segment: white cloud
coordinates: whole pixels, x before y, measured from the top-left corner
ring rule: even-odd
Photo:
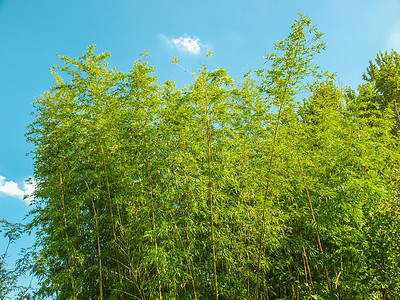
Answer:
[[[36,186],[36,183],[33,179],[29,182],[25,182],[23,185],[23,189],[20,188],[16,182],[12,181],[6,181],[5,177],[0,175],[0,197],[3,196],[15,197],[16,198],[23,199],[28,203],[30,203],[33,199],[33,195],[32,195],[34,191]],[[26,196],[25,200],[24,196]]]
[[[171,48],[175,48],[183,52],[196,55],[196,54],[200,54],[201,50],[202,49],[200,48],[205,46],[200,43],[200,38],[196,37],[197,36],[191,37],[185,33],[183,36],[176,38],[169,38],[164,35],[160,35],[167,43]]]
[[[36,181],[32,179],[30,181],[26,182],[24,182],[24,195],[26,195],[26,198],[24,199],[28,204],[32,202],[34,198],[33,194],[36,188]]]
[[[12,181],[7,181],[5,180],[6,178],[2,176],[0,176],[0,194],[6,195],[8,196],[22,198],[24,194],[24,193],[20,188],[19,190],[18,184]]]

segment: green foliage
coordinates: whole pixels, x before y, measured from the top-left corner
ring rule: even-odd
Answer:
[[[24,232],[24,226],[18,223],[12,224],[3,219],[4,220],[0,220],[0,233],[3,233],[4,238],[8,239],[4,253],[0,257],[0,299],[10,299],[10,295],[14,294],[17,299],[30,299],[28,292],[30,288],[29,286],[27,287],[21,286],[18,281],[21,276],[25,275],[25,263],[29,261],[23,258],[17,261],[14,268],[9,269],[7,265],[7,261],[9,248],[17,239],[19,239]]]
[[[60,55],[63,65],[52,69],[54,80],[53,87],[35,102],[36,120],[30,127],[27,137],[34,145],[34,172],[38,184],[31,214],[33,219],[28,228],[37,230],[35,250],[32,255],[31,272],[41,280],[35,295],[39,298],[81,299],[366,299],[374,296],[392,299],[399,297],[399,228],[397,135],[392,133],[396,119],[386,117],[392,107],[379,103],[382,65],[373,72],[374,76],[355,93],[338,87],[330,73],[321,71],[312,61],[325,47],[320,34],[307,17],[300,15],[287,39],[276,43],[274,52],[266,55],[266,67],[234,81],[223,68],[211,72],[205,67],[194,74],[194,83],[180,90],[173,82],[158,83],[152,67],[141,57],[127,74],[109,68],[106,62],[109,53],[95,55],[93,45],[82,57],[75,59]],[[393,96],[389,85],[382,93]],[[172,62],[181,67],[175,57]]]
[[[374,64],[371,60],[366,72],[363,76],[364,80],[370,85],[373,92],[373,102],[378,110],[383,111],[387,110],[386,117],[394,120],[394,124],[392,130],[393,133],[398,134],[400,123],[400,105],[399,101],[400,95],[400,55],[396,52],[392,50],[390,54],[385,51],[385,53],[379,52]]]

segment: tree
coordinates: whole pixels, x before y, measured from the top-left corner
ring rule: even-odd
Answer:
[[[321,72],[312,59],[325,48],[321,35],[307,17],[300,14],[286,40],[275,43],[275,52],[266,55],[266,67],[255,72],[250,71],[235,82],[224,69],[210,71],[205,67],[193,74],[194,83],[180,90],[171,80],[160,85],[144,53],[127,74],[109,68],[106,62],[109,53],[95,55],[93,46],[80,58],[60,57],[64,65],[53,68],[53,87],[35,102],[36,118],[27,135],[34,146],[34,170],[38,186],[28,229],[38,229],[31,270],[39,279],[41,285],[35,295],[40,298],[75,299],[317,299],[364,299],[374,294],[386,297],[397,296],[398,276],[398,172],[397,135],[391,133],[396,120],[387,116],[396,95],[390,88],[384,89],[380,73],[371,67],[372,80],[359,88],[359,94],[338,87],[329,72]],[[397,74],[395,60],[386,59],[381,69]],[[393,277],[385,281],[384,274]]]
[[[384,299],[391,299],[399,296],[398,286],[399,270],[397,250],[400,244],[397,235],[399,229],[398,208],[399,210],[398,193],[399,171],[398,164],[398,133],[399,123],[398,98],[400,66],[399,61],[399,55],[393,50],[390,54],[380,52],[375,60],[375,64],[371,62],[363,78],[367,82],[359,87],[359,94],[353,103],[353,107],[361,136],[365,141],[363,166],[365,170],[365,180],[369,184],[368,200],[364,205],[365,225],[363,226],[364,242],[364,250],[366,269],[365,285],[370,294],[374,294]]]
[[[396,51],[392,50],[389,54],[386,50],[384,53],[379,52],[374,62],[370,61],[366,73],[364,73],[363,78],[371,87],[374,93],[373,100],[374,103],[380,111],[390,110],[390,112],[387,117],[395,120],[395,124],[392,130],[394,134],[398,135],[400,123],[400,105],[399,101],[400,95],[400,56]]]

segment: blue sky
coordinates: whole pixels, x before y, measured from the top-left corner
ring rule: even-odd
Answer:
[[[272,50],[273,43],[279,39],[284,39],[290,31],[290,26],[299,13],[308,15],[324,35],[328,48],[317,60],[324,69],[337,73],[342,84],[356,89],[370,60],[375,58],[378,51],[394,48],[400,53],[400,0],[363,1],[341,0],[290,1],[278,0],[158,0],[137,1],[133,0],[67,0],[0,0],[0,219],[4,218],[12,222],[20,222],[29,209],[27,202],[21,196],[30,189],[24,184],[24,180],[33,175],[32,158],[25,154],[33,149],[25,140],[26,126],[33,121],[29,113],[33,111],[32,102],[51,87],[52,79],[49,68],[59,62],[56,53],[74,57],[81,56],[91,44],[97,44],[97,53],[111,51],[110,65],[127,72],[142,51],[148,50],[150,63],[156,66],[156,74],[160,81],[173,80],[181,86],[192,81],[191,77],[181,69],[171,64],[171,57],[178,57],[187,69],[195,71],[205,63],[206,51],[213,51],[213,57],[207,60],[208,69],[224,68],[235,78],[241,75],[247,68],[253,69],[262,68],[264,53]],[[15,254],[20,244],[29,244],[29,240],[24,240],[13,247],[11,254]],[[0,256],[5,248],[4,240],[0,239]]]

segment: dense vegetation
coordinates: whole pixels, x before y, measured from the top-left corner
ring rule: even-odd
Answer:
[[[34,144],[34,172],[38,184],[31,214],[33,218],[27,229],[37,231],[35,250],[31,254],[30,269],[41,282],[35,296],[68,299],[400,299],[400,242],[399,195],[400,57],[396,52],[380,53],[368,68],[358,92],[338,86],[333,75],[322,71],[313,64],[313,57],[324,49],[320,34],[307,17],[301,16],[292,26],[292,31],[285,40],[275,43],[275,52],[267,55],[265,67],[234,81],[223,68],[211,72],[205,67],[197,73],[193,85],[180,89],[171,81],[160,84],[144,54],[127,74],[108,67],[106,60],[109,54],[95,55],[93,46],[80,58],[60,57],[64,65],[53,68],[54,84],[35,104],[36,121],[29,127],[28,140]]]

